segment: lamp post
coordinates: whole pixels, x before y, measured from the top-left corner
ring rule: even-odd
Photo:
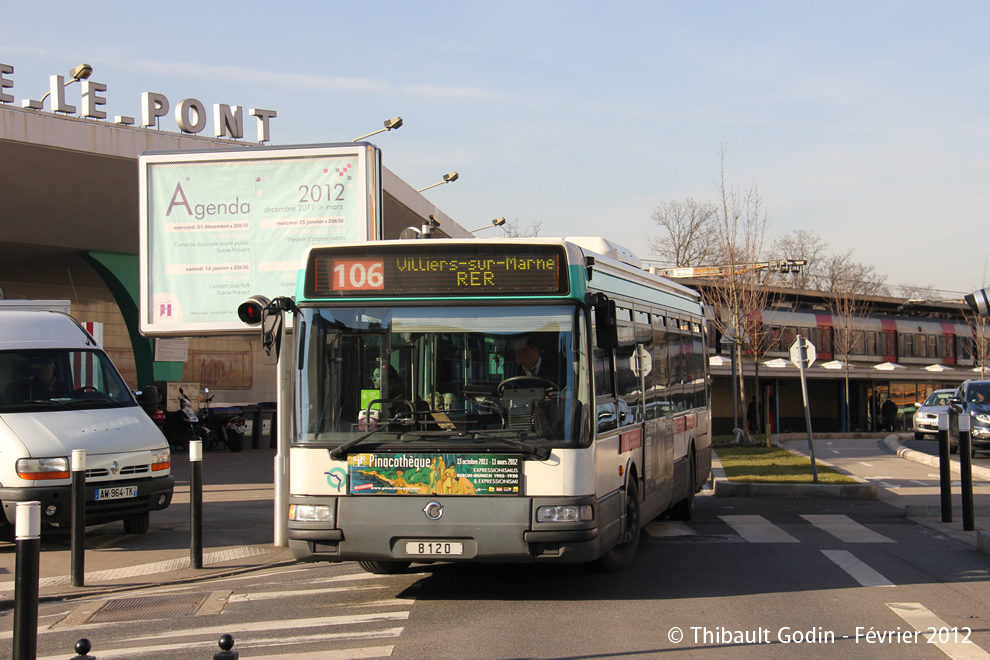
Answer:
[[[492,220],[490,224],[470,231],[471,234],[490,228],[504,225],[506,221],[505,217],[500,217]]]
[[[93,74],[93,69],[91,65],[83,63],[78,65],[69,71],[70,80],[62,84],[63,89],[73,82],[87,79]],[[43,109],[45,100],[51,95],[52,90],[49,90],[37,101],[26,99],[22,101],[22,107],[26,108],[39,110]],[[75,108],[71,106],[66,106],[65,110],[69,112],[75,112]],[[59,106],[65,105],[60,91],[59,96]],[[53,79],[61,79],[61,76],[52,76]],[[58,108],[53,108],[54,112]]]
[[[384,128],[372,132],[352,140],[352,142],[356,142],[380,133],[400,128],[403,124],[403,121],[401,117],[395,117],[384,121]]]
[[[443,175],[443,180],[434,184],[425,187],[417,190],[417,192],[422,192],[431,188],[448,183],[455,181],[459,178],[459,172],[453,171]]]

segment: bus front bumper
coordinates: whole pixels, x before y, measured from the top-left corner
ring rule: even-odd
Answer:
[[[540,562],[580,563],[596,560],[605,551],[596,518],[580,522],[536,522],[535,513],[540,506],[588,506],[597,514],[594,497],[535,498],[531,497],[434,497],[402,496],[290,497],[290,503],[322,504],[334,507],[335,523],[289,521],[287,532],[289,547],[296,559],[303,561],[421,561]]]

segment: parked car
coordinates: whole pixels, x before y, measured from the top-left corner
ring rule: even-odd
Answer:
[[[970,416],[971,424],[971,431],[972,453],[974,454],[978,451],[990,451],[990,381],[984,380],[967,380],[960,385],[955,392],[954,399],[958,401],[964,412]],[[958,437],[953,434],[950,437],[950,451],[954,453],[958,450]]]
[[[950,399],[954,396],[956,389],[940,389],[933,392],[927,397],[923,403],[917,403],[918,407],[913,417],[914,423],[913,427],[915,439],[922,439],[928,436],[937,437],[938,427],[938,415],[947,413]]]

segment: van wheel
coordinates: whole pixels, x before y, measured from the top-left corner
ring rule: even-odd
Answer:
[[[596,561],[593,567],[602,572],[618,572],[627,568],[633,562],[641,533],[640,504],[638,488],[634,479],[630,479],[627,485],[625,514],[626,522],[624,533],[617,544]]]
[[[125,519],[123,521],[125,533],[132,534],[143,534],[147,532],[150,527],[150,513],[146,513],[138,517]]]
[[[411,562],[405,561],[359,561],[358,564],[367,572],[375,574],[391,574],[400,573],[406,570],[411,564]]]

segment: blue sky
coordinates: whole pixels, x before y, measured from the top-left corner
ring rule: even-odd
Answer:
[[[93,80],[107,84],[107,114],[139,116],[141,91],[162,92],[174,105],[183,98],[278,110],[271,126],[272,145],[347,141],[381,127],[384,118],[403,116],[403,128],[375,137],[387,167],[415,187],[424,187],[457,169],[461,180],[424,193],[439,208],[470,229],[503,215],[524,228],[540,222],[542,236],[593,234],[605,236],[649,258],[645,237],[658,234],[649,213],[663,201],[714,198],[723,144],[728,184],[740,189],[757,184],[775,236],[806,228],[820,234],[834,251],[854,250],[854,259],[874,266],[892,284],[907,283],[963,293],[982,285],[987,259],[987,172],[990,153],[988,82],[990,4],[982,2],[617,2],[466,2],[462,3],[178,2],[167,3],[4,3],[0,33],[0,62],[14,66],[14,102],[43,95],[49,77],[84,61],[94,66]],[[78,85],[67,89],[67,102],[78,103]]]

